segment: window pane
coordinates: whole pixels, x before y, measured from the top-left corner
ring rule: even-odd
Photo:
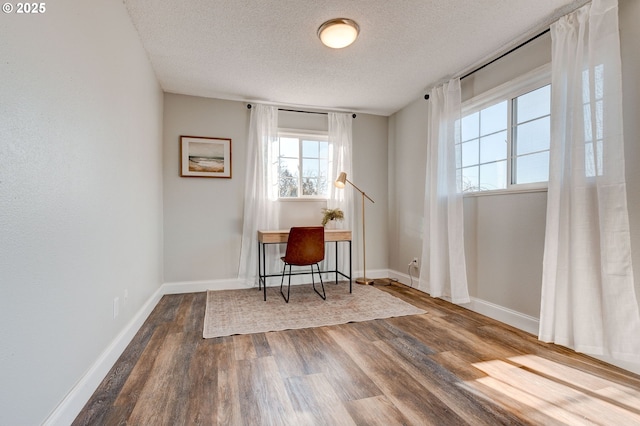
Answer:
[[[603,139],[604,119],[603,100],[598,100],[600,101],[596,101],[596,137],[598,140]]]
[[[464,167],[473,165],[477,165],[479,162],[479,143],[478,139],[476,139],[462,144],[462,166]]]
[[[320,141],[319,143],[319,147],[320,151],[319,158],[328,158],[328,154],[329,146],[328,142],[324,141]]]
[[[318,158],[319,156],[319,145],[318,141],[315,141],[303,140],[302,145],[303,157],[309,157]]]
[[[603,174],[603,141],[601,140],[596,141],[596,146],[597,150],[594,150],[594,146],[593,143],[585,143],[585,176],[589,177],[600,176]]]
[[[549,151],[518,157],[516,161],[516,184],[522,184],[548,181],[549,169]]]
[[[595,96],[597,100],[603,99],[604,93],[604,64],[600,64],[595,66],[595,82],[594,80],[595,88]]]
[[[485,135],[507,129],[507,100],[504,101],[480,111],[480,123],[481,135]]]
[[[317,178],[319,175],[319,161],[316,159],[306,159],[306,158],[302,160],[302,177],[312,177]]]
[[[297,183],[297,179],[287,178],[281,176],[280,183],[280,191],[279,196],[283,198],[290,197],[297,197],[298,193]]]
[[[589,104],[587,104],[583,106],[584,119],[584,132],[585,130],[584,138],[586,142],[592,142],[593,140],[592,134],[591,115]]]
[[[461,141],[467,141],[479,137],[479,112],[475,112],[462,118],[461,131]]]
[[[320,161],[319,164],[318,191],[318,195],[324,196],[328,195],[328,187],[329,183],[328,176],[328,161]]]
[[[479,166],[474,166],[472,167],[462,168],[462,192],[473,192],[479,190]]]
[[[590,81],[590,69],[584,69],[582,73],[582,87],[583,103],[587,103],[590,102],[590,93],[592,86],[594,89],[594,95],[596,100],[602,99],[604,95],[604,64],[600,64],[593,67],[594,71],[594,80]]]
[[[507,132],[505,131],[481,138],[480,143],[480,162],[483,163],[506,159],[507,157]]]
[[[298,160],[294,159],[288,159],[280,158],[280,175],[282,176],[295,177],[297,180],[298,174]]]
[[[479,183],[480,190],[489,190],[502,189],[506,188],[507,178],[507,164],[505,160],[493,163],[485,164],[480,166],[480,185]]]
[[[518,126],[516,130],[516,140],[514,145],[515,147],[516,155],[522,155],[530,153],[549,149],[550,145],[550,117],[547,116]]]
[[[311,196],[312,195],[317,195],[317,179],[313,178],[303,178],[302,185],[302,190],[303,188],[302,194],[305,195]]]
[[[297,158],[299,149],[299,142],[297,138],[292,138],[280,137],[280,156],[287,157],[292,157]]]
[[[520,123],[551,114],[550,113],[550,85],[548,85],[520,96],[516,98],[515,107],[516,123]]]
[[[592,141],[593,136],[592,132],[593,128],[592,114],[590,104],[583,105],[584,111],[584,119],[585,141],[589,142]],[[594,113],[596,122],[596,139],[603,139],[603,105],[602,101],[597,101],[595,104],[595,109]]]

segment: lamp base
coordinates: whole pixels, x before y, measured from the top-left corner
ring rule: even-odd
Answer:
[[[373,284],[374,280],[369,278],[363,277],[358,277],[360,278],[356,278],[355,282],[359,284],[365,285],[369,285]]]

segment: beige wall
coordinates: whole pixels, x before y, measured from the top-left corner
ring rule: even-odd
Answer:
[[[108,348],[162,283],[236,278],[242,217],[248,113],[244,103],[168,94],[163,96],[125,9],[121,2],[59,0],[41,16],[2,15],[0,102],[0,297],[0,424],[40,424]],[[406,272],[406,264],[421,253],[428,102],[419,93],[415,101],[389,118],[362,114],[354,122],[354,171],[352,179],[377,202],[367,205],[367,269]],[[471,197],[465,199],[465,236],[471,295],[530,316],[538,317],[545,204],[545,193]],[[633,257],[636,268],[636,286],[640,288],[640,181],[640,103],[639,1],[620,0],[627,174]],[[233,138],[233,179],[179,178],[179,138],[180,134],[228,137]],[[466,80],[463,91],[467,99],[546,61],[543,39]],[[313,129],[325,126],[316,115],[281,114],[282,126]],[[303,203],[282,222],[310,219],[319,206]],[[356,269],[360,263],[360,228],[354,230]],[[113,319],[113,298],[120,297],[120,315]]]
[[[546,207],[546,192],[500,195],[482,195],[465,197],[465,247],[470,293],[476,299],[534,318],[539,318]],[[391,150],[389,170],[391,191],[390,200],[390,269],[406,274],[406,266],[415,253],[420,255],[422,240],[422,200],[424,196],[427,127],[426,122],[428,107],[421,94],[417,100],[390,117],[389,145]],[[633,0],[620,0],[620,19],[623,66],[624,117],[627,187],[632,237],[633,260],[635,265],[636,287],[640,288],[640,193],[637,188],[640,183],[640,122],[637,118],[640,107],[640,85],[637,80],[640,70],[640,32],[637,23],[640,18],[640,2]],[[463,100],[468,99],[550,61],[550,35],[547,35],[463,80]],[[635,371],[640,371],[640,366],[622,365]],[[412,188],[412,196],[405,188]]]
[[[88,2],[61,0],[48,3],[46,13],[39,15],[2,14],[1,20],[0,137],[0,289],[0,425],[40,425],[110,345],[162,283],[162,174],[161,169],[162,93],[122,2],[99,0]],[[121,300],[118,318],[113,317],[113,298]]]
[[[539,317],[540,305],[545,222],[546,218],[546,192],[541,192],[494,195],[479,194],[465,197],[465,239],[471,295],[476,298],[535,318]],[[547,33],[509,55],[473,74],[462,81],[463,102],[550,62],[551,58],[551,36]]]
[[[246,130],[249,124],[249,113],[244,103],[171,94],[165,94],[164,125],[163,187],[164,191],[164,282],[175,282],[222,279],[237,276],[242,220],[246,147]],[[179,177],[180,135],[232,138],[232,179],[212,178]]]
[[[638,24],[640,17],[640,2],[636,0],[620,0],[620,29],[622,64],[622,73],[625,149],[625,161],[627,185],[627,197],[632,240],[631,240],[636,290],[636,296],[640,302],[640,164],[640,120],[638,119],[640,110],[640,83],[637,79],[640,75],[640,51],[637,47],[640,43],[640,28]]]
[[[428,103],[421,97],[389,118],[389,265],[390,269],[403,273],[407,273],[407,266],[414,257],[421,258],[422,246],[422,237],[424,230],[423,208],[425,192],[425,168],[427,151],[426,146]]]
[[[246,107],[246,103],[165,93],[164,124],[164,277],[166,283],[189,283],[197,281],[232,280],[237,279],[243,218],[246,149],[250,112]],[[359,114],[353,123],[354,176],[349,177],[369,193],[377,203],[367,206],[367,269],[387,269],[387,117]],[[229,179],[185,178],[179,176],[179,135],[224,137],[232,139],[233,178]],[[322,208],[325,202],[303,201],[282,202],[280,227],[285,228],[296,225],[320,224]],[[327,115],[279,112],[279,127],[306,130],[327,130]],[[360,232],[358,228],[354,232],[354,269],[361,253]]]

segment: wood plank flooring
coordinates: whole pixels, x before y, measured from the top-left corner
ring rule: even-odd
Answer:
[[[206,295],[201,293],[164,296],[126,350],[75,420],[74,425],[479,425],[640,425],[640,377],[561,347],[539,342],[534,336],[397,283],[385,286],[379,281],[375,286],[425,310],[426,314],[318,328],[201,339]]]

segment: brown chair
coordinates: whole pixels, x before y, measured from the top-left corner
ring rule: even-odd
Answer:
[[[326,296],[318,263],[324,260],[325,251],[324,230],[323,226],[317,226],[313,227],[291,227],[287,243],[285,256],[281,258],[284,263],[281,282],[280,291],[285,301],[289,302],[291,279],[291,269],[292,265],[299,266],[311,266],[311,271],[313,287],[314,291],[324,300],[326,300]],[[317,290],[315,286],[313,265],[316,265],[322,289],[322,294]],[[289,279],[287,295],[283,293],[283,285],[284,277],[287,265],[289,266]]]

